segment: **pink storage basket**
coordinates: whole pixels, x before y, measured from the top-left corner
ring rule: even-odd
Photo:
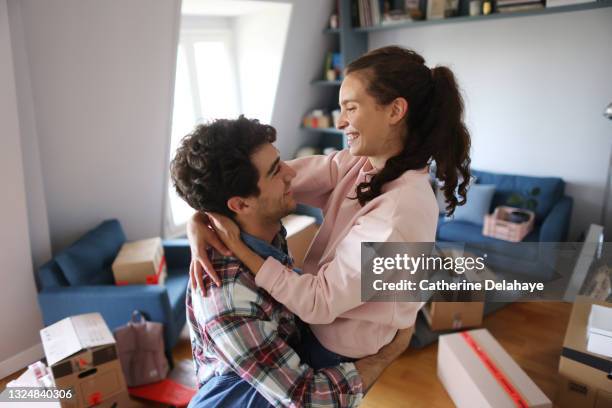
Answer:
[[[512,242],[520,242],[533,228],[535,215],[532,211],[506,206],[499,206],[494,210],[493,214],[488,214],[484,216],[483,235]],[[528,220],[522,223],[514,223],[507,220],[511,211],[519,210],[523,212],[529,213],[530,217]]]

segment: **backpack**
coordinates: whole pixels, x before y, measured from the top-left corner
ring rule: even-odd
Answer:
[[[169,365],[164,352],[163,324],[155,322],[148,321],[141,311],[135,310],[132,314],[131,320],[127,324],[116,329],[114,333],[119,357],[128,387],[144,385],[163,380],[168,375]]]

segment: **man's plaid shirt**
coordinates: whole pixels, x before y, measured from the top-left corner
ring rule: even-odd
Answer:
[[[238,259],[224,256],[211,248],[207,254],[222,281],[221,287],[215,286],[209,278],[205,278],[206,293],[204,297],[188,288],[186,302],[192,349],[199,386],[214,376],[233,371],[249,383],[274,406],[306,407],[317,406],[358,406],[362,398],[362,384],[361,379],[353,363],[343,363],[336,366],[315,371],[307,365],[300,363],[300,356],[287,344],[299,334],[295,316],[263,290],[256,286],[254,276]],[[275,247],[287,253],[285,238],[279,233],[274,241]],[[287,256],[280,261],[291,267],[291,258]]]

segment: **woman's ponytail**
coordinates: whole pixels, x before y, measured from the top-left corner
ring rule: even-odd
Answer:
[[[367,91],[382,105],[387,105],[400,96],[405,98],[409,105],[406,121],[407,134],[402,152],[386,161],[384,168],[368,181],[359,184],[356,189],[356,198],[362,206],[382,193],[382,186],[402,175],[405,171],[421,169],[435,160],[436,165],[436,178],[441,182],[447,204],[446,209],[447,215],[452,215],[456,206],[465,204],[467,188],[470,180],[470,135],[463,121],[464,105],[453,73],[446,67],[440,66],[430,70],[421,56],[414,51],[395,46],[390,46],[373,50],[354,61],[347,67],[346,74],[361,70],[368,81]]]
[[[470,166],[471,160],[469,154],[471,146],[471,139],[468,131],[463,121],[464,104],[456,82],[455,77],[451,70],[443,66],[437,66],[432,71],[432,77],[434,85],[434,91],[433,102],[436,119],[429,135],[432,139],[433,148],[432,157],[436,164],[435,177],[442,182],[442,187],[447,205],[447,215],[452,215],[456,206],[465,204],[467,190],[470,180]]]

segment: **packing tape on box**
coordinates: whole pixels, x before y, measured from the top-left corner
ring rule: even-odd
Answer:
[[[460,332],[461,335],[468,345],[476,354],[507,394],[518,408],[528,408],[528,403],[520,394],[510,381],[498,367],[494,363],[485,350],[480,347],[480,346],[468,332]]]
[[[146,276],[146,280],[147,284],[157,284],[159,281],[160,276],[166,262],[165,260],[165,256],[162,256],[162,257],[159,264],[156,275],[150,275]]]
[[[147,275],[145,279],[146,279],[146,284],[157,284],[158,282],[166,262],[165,258],[165,254],[161,259],[156,273],[155,275]],[[119,286],[129,285],[131,283],[127,281],[119,280],[121,281],[116,281],[116,285]]]
[[[595,369],[602,371],[607,374],[610,379],[612,379],[612,360],[607,359],[598,357],[593,355],[582,352],[565,347],[563,347],[561,355],[569,359],[588,366]]]
[[[98,391],[93,393],[88,396],[88,402],[90,406],[92,406],[100,404],[101,401],[102,403],[102,393]]]

